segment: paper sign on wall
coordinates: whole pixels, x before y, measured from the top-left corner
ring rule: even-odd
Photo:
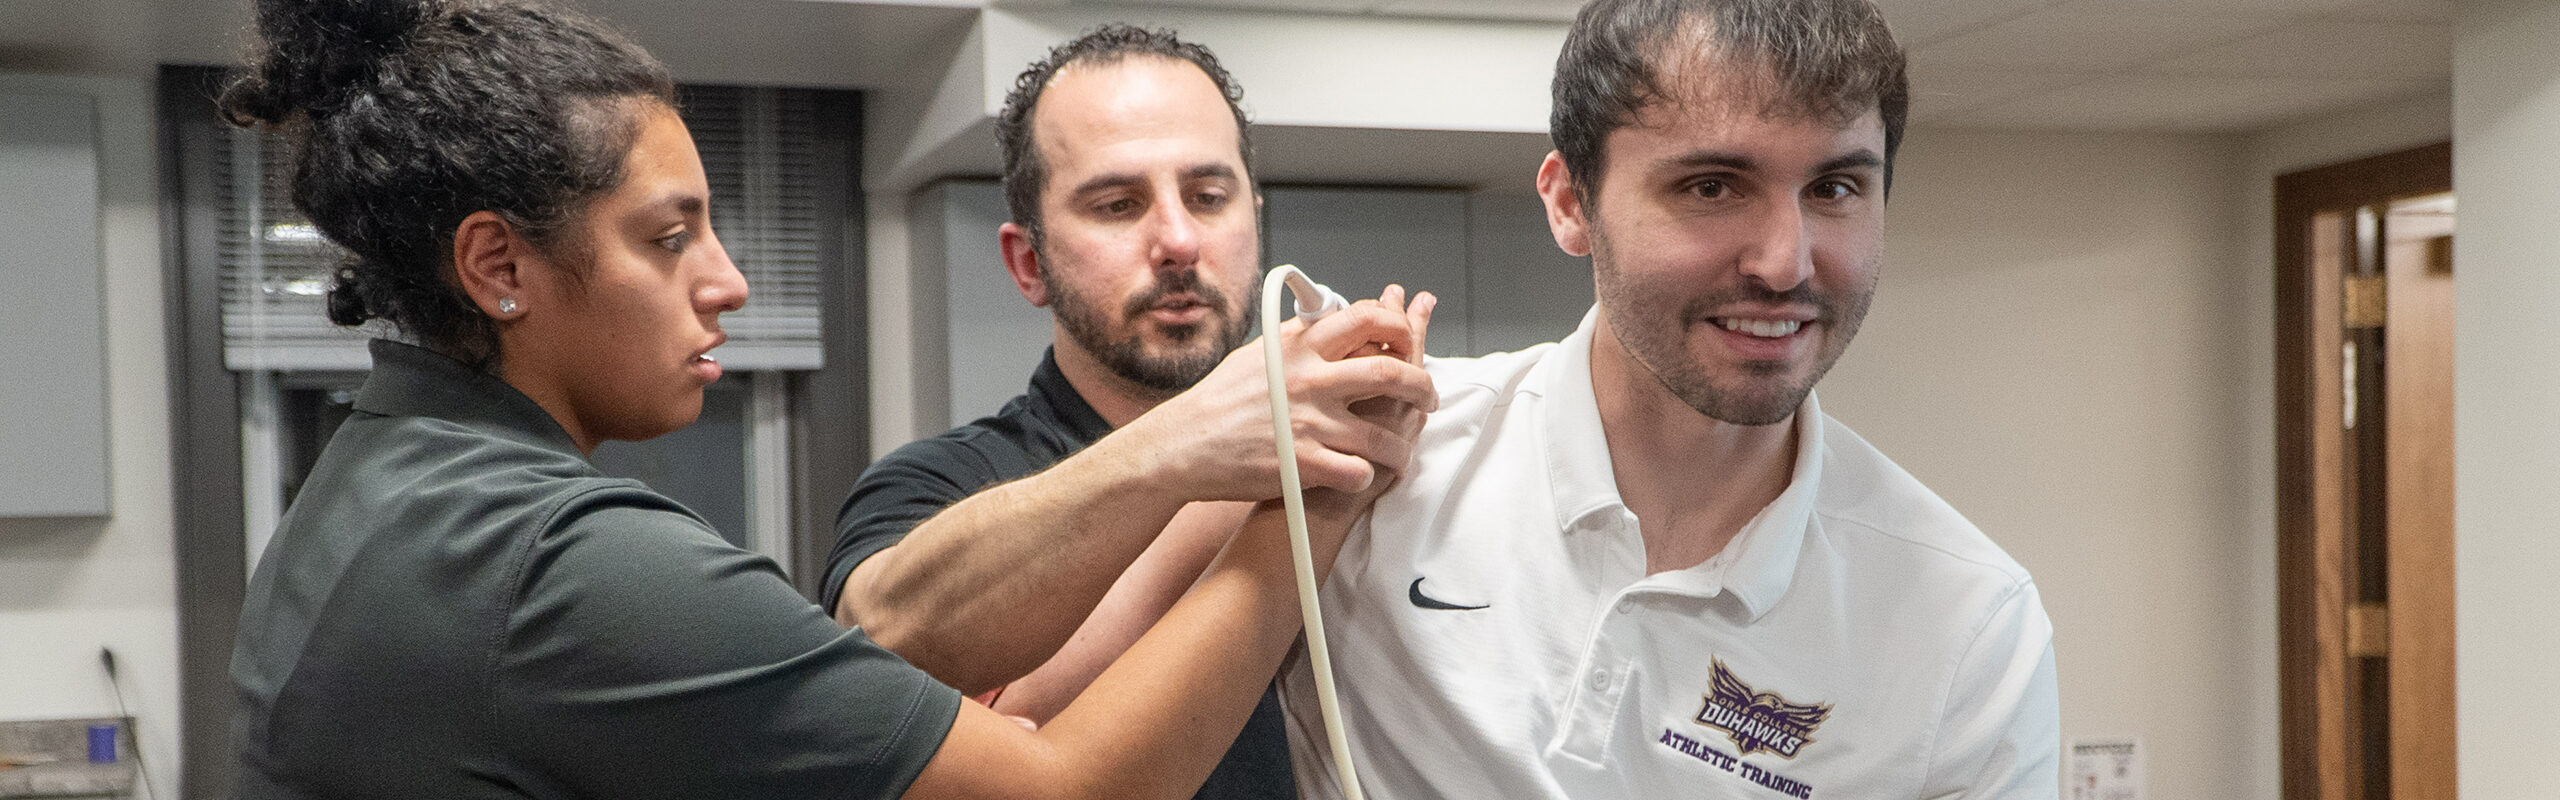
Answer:
[[[2067,780],[2064,794],[2065,800],[2141,800],[2144,796],[2144,778],[2140,739],[2136,737],[2089,737],[2072,739],[2067,749],[2069,760],[2065,773]]]

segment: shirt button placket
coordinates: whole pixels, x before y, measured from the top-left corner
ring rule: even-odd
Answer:
[[[1563,752],[1594,764],[1604,762],[1614,721],[1624,696],[1623,664],[1612,641],[1626,623],[1620,621],[1620,614],[1604,612],[1598,619],[1583,661],[1579,691],[1574,692],[1573,706],[1560,733]],[[1628,608],[1627,602],[1623,598],[1610,607],[1614,609]]]

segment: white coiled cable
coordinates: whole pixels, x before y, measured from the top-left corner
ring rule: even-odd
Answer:
[[[1310,323],[1349,305],[1342,296],[1314,282],[1293,265],[1280,265],[1267,272],[1262,289],[1261,326],[1278,464],[1304,628],[1324,728],[1346,800],[1366,800],[1358,781],[1340,714],[1314,576],[1313,556],[1305,518],[1303,489],[1297,467],[1280,338],[1280,291],[1284,284],[1297,299],[1298,316]]]

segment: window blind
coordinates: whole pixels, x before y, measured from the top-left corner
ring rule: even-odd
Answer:
[[[712,226],[751,288],[745,308],[720,317],[730,340],[716,353],[726,368],[753,370],[813,370],[822,367],[820,287],[822,263],[817,178],[822,154],[817,93],[811,90],[695,86],[682,91],[683,113],[701,156],[712,195]]]
[[[823,367],[820,285],[824,263],[817,180],[824,152],[817,91],[758,87],[688,86],[681,89],[682,112],[700,152],[712,194],[712,226],[751,288],[745,308],[720,317],[730,342],[715,352],[731,370],[811,370]],[[379,320],[356,330],[335,326],[324,315],[331,272],[345,253],[325,239],[290,202],[291,147],[281,135],[225,127],[218,135],[185,137],[199,152],[186,154],[208,166],[220,279],[226,367],[235,371],[359,370],[370,367],[365,340],[396,335]]]

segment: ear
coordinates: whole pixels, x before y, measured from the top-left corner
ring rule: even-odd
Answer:
[[[1574,187],[1571,174],[1558,152],[1551,151],[1542,162],[1536,177],[1537,189],[1545,207],[1552,236],[1560,248],[1569,255],[1580,257],[1590,255],[1589,236],[1589,222],[1581,197]]]
[[[460,286],[476,307],[493,320],[505,321],[522,314],[522,306],[511,312],[500,311],[500,299],[514,299],[520,304],[525,298],[521,261],[532,251],[506,221],[493,212],[482,210],[470,214],[456,228],[453,244],[453,262]]]
[[[1043,267],[1028,230],[1013,222],[1007,222],[999,227],[999,243],[1005,267],[1020,293],[1034,307],[1048,307],[1047,286],[1041,277]]]

